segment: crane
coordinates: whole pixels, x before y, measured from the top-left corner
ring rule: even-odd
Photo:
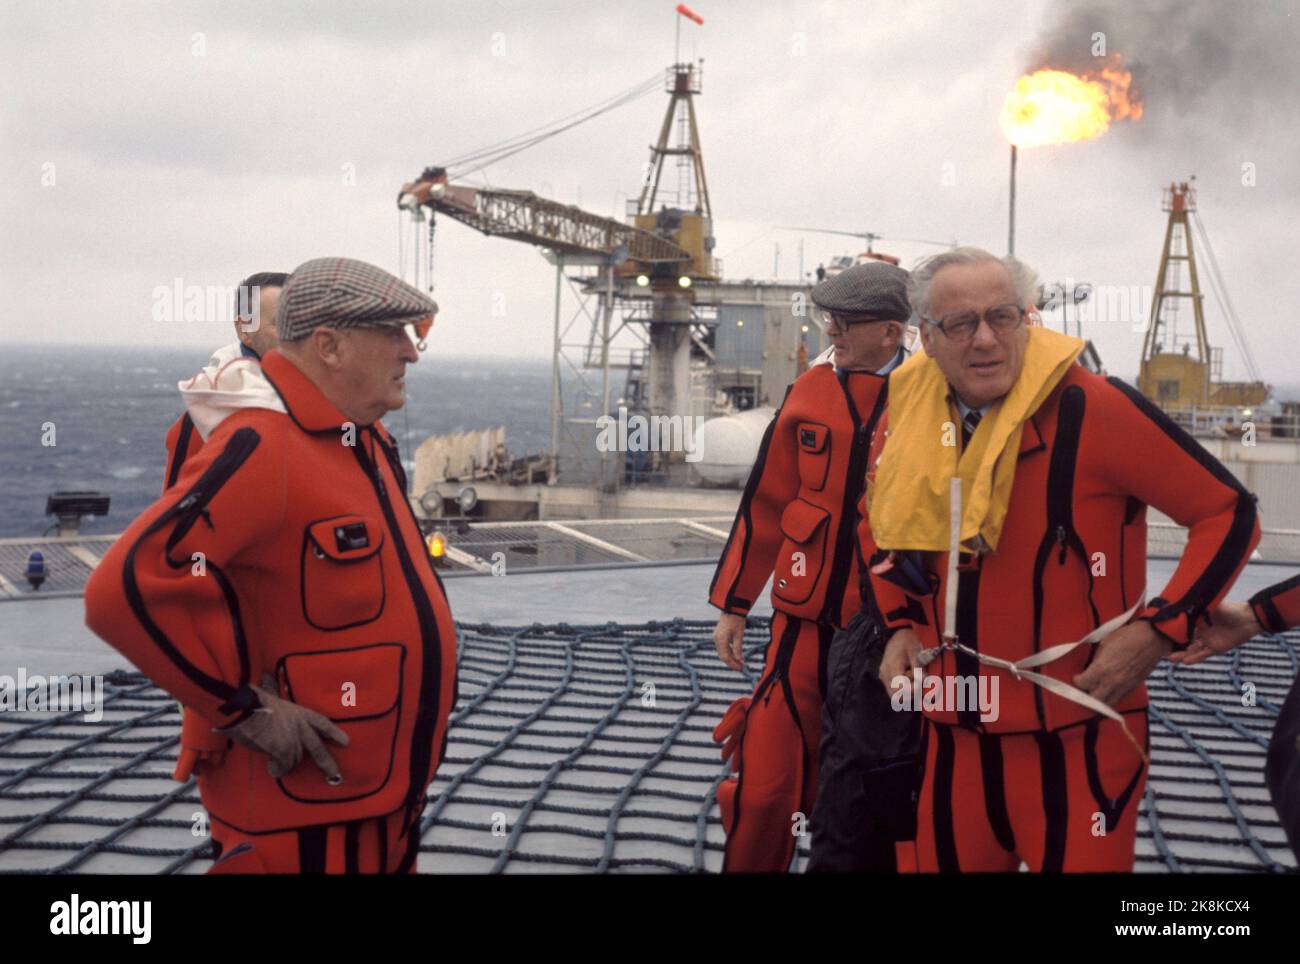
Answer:
[[[422,208],[447,216],[489,236],[497,236],[528,243],[567,255],[620,255],[646,268],[677,264],[691,260],[691,254],[673,241],[644,229],[543,198],[528,190],[485,189],[450,184],[445,167],[429,167],[415,180],[402,185],[397,206],[414,214]]]
[[[397,197],[398,212],[408,212],[417,225],[428,220],[428,281],[431,289],[435,217],[441,214],[489,236],[501,237],[538,246],[556,266],[556,309],[552,379],[551,453],[558,451],[561,414],[561,370],[560,286],[565,264],[597,266],[598,276],[586,283],[588,292],[601,294],[601,310],[592,319],[584,366],[601,369],[600,415],[610,412],[611,341],[626,324],[615,326],[616,307],[633,296],[650,302],[633,323],[644,328],[645,362],[628,360],[629,382],[633,365],[646,370],[646,405],[653,412],[676,413],[690,410],[689,378],[691,353],[698,346],[692,330],[697,324],[695,282],[719,280],[721,264],[712,256],[715,242],[693,98],[700,92],[700,64],[677,62],[667,69],[666,91],[671,97],[634,211],[628,211],[630,224],[545,198],[531,191],[470,186],[454,180],[594,117],[651,89],[644,83],[608,102],[540,129],[423,170],[419,177],[402,185]],[[662,175],[667,159],[676,157],[681,165],[676,196],[670,199]],[[601,477],[606,479],[609,460],[602,458]],[[572,416],[565,421],[576,425],[584,419]],[[676,125],[676,144],[669,144]]]

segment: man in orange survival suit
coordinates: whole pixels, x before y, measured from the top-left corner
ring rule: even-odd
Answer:
[[[205,369],[178,385],[187,409],[173,424],[166,435],[167,459],[163,491],[177,481],[184,462],[196,452],[226,416],[247,407],[260,407],[285,412],[280,396],[260,372],[260,358],[279,344],[275,318],[280,292],[289,276],[286,272],[260,272],[243,279],[236,290],[237,308],[234,326],[237,340],[213,353]],[[229,739],[223,734],[214,732],[202,716],[183,708],[181,742],[173,778],[184,783],[195,770],[219,760]]]
[[[1258,591],[1246,602],[1224,603],[1210,614],[1210,621],[1197,627],[1195,641],[1185,652],[1173,654],[1170,659],[1185,665],[1191,665],[1232,649],[1263,633],[1278,634],[1300,626],[1300,574]],[[1265,782],[1293,852],[1300,856],[1300,681],[1293,683],[1278,713],[1265,762]]]
[[[713,734],[738,773],[719,786],[718,799],[727,838],[724,872],[783,872],[791,863],[797,833],[802,833],[815,800],[827,649],[836,629],[844,626],[858,610],[859,594],[854,542],[855,510],[865,473],[868,442],[885,404],[886,375],[903,360],[902,340],[910,311],[906,299],[906,272],[882,261],[856,265],[814,287],[811,297],[826,318],[833,349],[794,382],[763,438],[710,589],[710,602],[723,611],[713,636],[721,660],[733,669],[743,670],[742,642],[747,613],[769,578],[773,578],[771,638],[762,675],[753,695],[734,702]]]
[[[1034,871],[1128,871],[1133,867],[1137,809],[1146,779],[1146,677],[1163,655],[1190,644],[1197,621],[1223,597],[1259,539],[1255,500],[1223,467],[1141,395],[1120,381],[1093,375],[1075,363],[1083,343],[1024,322],[1036,289],[1032,272],[1015,260],[966,247],[939,254],[913,271],[909,290],[926,350],[891,374],[889,423],[868,484],[860,533],[876,599],[891,633],[880,674],[900,709],[924,710],[924,777],[919,796],[916,857],[922,871],[1015,870],[1023,860]],[[1154,506],[1191,530],[1173,579],[1154,598],[1146,599],[1146,506]],[[962,479],[960,559],[949,562],[952,476]]]
[[[222,763],[199,775],[199,787],[222,858],[215,867],[280,872],[410,872],[418,852],[418,819],[428,786],[444,749],[448,715],[455,698],[455,627],[406,497],[405,477],[394,443],[378,419],[404,403],[404,368],[419,359],[407,325],[423,336],[437,308],[424,294],[378,268],[350,259],[324,258],[301,264],[284,289],[276,318],[282,346],[264,356],[261,369],[284,403],[285,413],[254,407],[230,414],[182,469],[178,481],[117,540],[86,586],[87,623],[172,695],[232,738]]]

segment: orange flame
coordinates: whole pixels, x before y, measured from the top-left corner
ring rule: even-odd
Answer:
[[[1004,103],[1000,119],[1002,130],[1010,142],[1021,147],[1051,145],[1096,138],[1107,131],[1112,121],[1139,119],[1142,114],[1142,105],[1131,88],[1131,73],[1121,66],[1118,57],[1114,57],[1098,71],[1077,75],[1047,67],[1020,78]]]

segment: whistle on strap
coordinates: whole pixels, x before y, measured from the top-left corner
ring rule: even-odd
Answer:
[[[918,651],[914,658],[914,665],[923,668],[944,652],[955,648],[951,641],[946,641],[937,646],[929,648],[923,648]]]

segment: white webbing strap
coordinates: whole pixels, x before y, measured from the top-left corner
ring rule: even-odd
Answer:
[[[923,667],[944,650],[960,651],[974,658],[980,663],[1007,671],[1017,679],[1025,679],[1061,697],[1076,703],[1120,724],[1125,734],[1145,763],[1149,764],[1148,755],[1129,730],[1123,717],[1109,705],[1074,686],[1056,678],[1032,671],[1030,667],[1040,667],[1060,659],[1079,646],[1096,644],[1126,623],[1145,603],[1145,589],[1136,604],[1125,612],[1105,622],[1077,641],[1058,644],[1016,661],[1005,660],[973,649],[957,641],[947,639],[938,647],[922,650],[916,659]]]
[[[1123,717],[1109,705],[1068,683],[1030,670],[1060,659],[1079,646],[1096,644],[1126,623],[1145,603],[1145,587],[1134,605],[1127,611],[1105,622],[1077,641],[1058,644],[1017,661],[1009,661],[981,653],[960,643],[956,635],[957,565],[960,552],[960,533],[962,514],[962,480],[955,475],[950,481],[950,535],[945,600],[945,633],[939,646],[918,651],[916,663],[923,668],[944,650],[960,651],[977,659],[980,663],[1005,670],[1018,679],[1028,680],[1061,697],[1083,706],[1118,723],[1146,765],[1150,759],[1129,730]]]

